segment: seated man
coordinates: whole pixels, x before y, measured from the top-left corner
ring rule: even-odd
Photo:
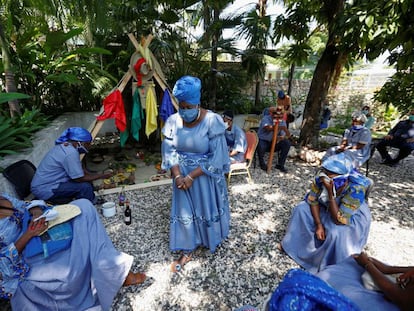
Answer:
[[[330,156],[336,154],[343,152],[350,157],[353,161],[354,168],[358,168],[369,159],[370,155],[371,134],[369,129],[365,128],[364,125],[367,119],[365,115],[361,112],[352,112],[352,127],[345,130],[341,144],[338,146],[333,147],[327,150],[327,151],[322,159],[322,162]]]
[[[383,161],[382,163],[388,165],[396,165],[401,160],[408,156],[414,149],[414,109],[412,109],[407,120],[401,121],[389,131],[387,135],[376,145],[377,150],[378,150],[382,157]],[[398,155],[393,160],[385,148],[388,146],[394,147],[399,149]]]
[[[61,204],[66,203],[74,199],[84,198],[94,202],[95,196],[92,181],[111,177],[113,173],[106,173],[92,174],[83,169],[80,157],[80,153],[87,153],[92,140],[92,135],[86,129],[78,127],[71,127],[64,131],[60,137],[55,141],[55,145],[45,156],[39,165],[33,178],[31,185],[31,191],[38,199],[42,199],[53,204]]]
[[[246,137],[244,130],[240,128],[240,127],[233,123],[233,115],[232,111],[225,111],[223,114],[223,120],[227,126],[225,133],[226,142],[228,147],[231,163],[244,162],[245,160],[244,156],[247,148],[247,144]]]
[[[265,109],[263,118],[262,119],[258,131],[258,136],[259,140],[257,150],[257,154],[259,159],[259,163],[262,170],[267,170],[267,166],[264,161],[264,156],[265,152],[269,152],[271,147],[273,135],[273,130],[275,122],[277,121],[279,122],[278,129],[278,134],[277,142],[275,147],[275,151],[280,151],[278,159],[278,163],[275,167],[281,171],[281,172],[286,173],[285,163],[288,155],[291,144],[288,138],[291,136],[289,131],[287,128],[286,123],[283,119],[283,111],[281,107],[272,107],[268,109]]]

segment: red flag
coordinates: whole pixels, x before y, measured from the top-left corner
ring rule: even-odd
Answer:
[[[96,120],[104,120],[110,118],[115,118],[115,124],[119,131],[124,132],[127,125],[125,112],[124,105],[121,92],[117,89],[111,93],[105,98],[103,102],[104,110],[103,114],[99,115]]]

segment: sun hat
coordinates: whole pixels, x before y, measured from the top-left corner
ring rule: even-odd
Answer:
[[[155,72],[151,69],[146,60],[139,51],[135,51],[132,55],[130,59],[130,63],[129,67],[132,75],[135,81],[137,81],[137,85],[140,86],[145,82],[149,80],[153,77],[154,73]]]
[[[354,111],[351,116],[352,118],[352,120],[354,120],[364,123],[367,121],[367,118],[365,114],[361,111]]]

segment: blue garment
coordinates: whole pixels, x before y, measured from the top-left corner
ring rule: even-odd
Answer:
[[[328,311],[358,311],[359,309],[352,301],[319,278],[305,271],[298,269],[290,269],[287,273],[272,295],[268,305],[268,311],[275,311],[296,310],[305,311],[317,311],[321,310]]]
[[[3,195],[11,202],[15,210],[15,215],[0,219],[0,272],[3,277],[0,281],[0,291],[4,290],[7,294],[12,295],[11,302],[12,310],[84,310],[99,306],[104,310],[109,310],[115,296],[122,285],[132,265],[133,257],[126,254],[118,252],[114,247],[103,226],[95,209],[89,201],[84,199],[74,201],[70,204],[78,205],[81,210],[81,214],[72,220],[73,230],[73,240],[70,248],[53,255],[46,259],[41,255],[33,257],[28,259],[18,255],[14,242],[22,235],[21,224],[25,202]]]
[[[366,128],[371,130],[371,129],[375,123],[376,121],[376,119],[372,116],[367,116],[367,120],[364,124],[364,125]]]
[[[240,127],[233,123],[231,130],[226,129],[225,134],[226,141],[229,151],[229,152],[234,151],[234,150],[238,152],[237,154],[231,157],[230,158],[230,159],[232,163],[237,162],[244,162],[245,160],[244,156],[247,149],[247,143],[246,136],[244,130],[240,128]]]
[[[37,198],[50,201],[56,203],[62,203],[74,198],[86,198],[92,201],[95,197],[92,184],[88,182],[84,182],[80,183],[71,181],[84,176],[84,173],[78,152],[71,143],[63,143],[54,146],[45,156],[37,169],[31,184],[31,191]]]
[[[175,111],[170,95],[169,90],[166,88],[164,92],[164,94],[162,98],[162,102],[160,108],[160,112],[159,114],[161,119],[165,122],[169,116],[173,114]]]
[[[363,311],[369,311],[373,310],[378,311],[397,311],[400,309],[384,297],[383,293],[367,289],[362,285],[361,276],[366,270],[356,262],[352,256],[350,256],[340,263],[326,267],[326,268],[315,275],[320,278],[354,302]]]
[[[354,173],[348,176],[348,184],[336,199],[339,209],[336,221],[342,224],[336,224],[333,220],[327,206],[327,202],[323,200],[323,191],[324,187],[320,181],[317,175],[312,183],[311,190],[305,195],[305,200],[301,202],[294,208],[284,237],[282,241],[282,245],[285,252],[304,268],[311,272],[316,272],[322,269],[328,265],[335,264],[343,260],[352,254],[360,253],[367,242],[371,220],[371,216],[369,208],[365,201],[365,191],[370,184],[369,180],[359,173]],[[319,205],[320,215],[320,219],[325,231],[326,239],[322,241],[317,239],[315,235],[316,227],[311,211],[311,205]]]
[[[228,236],[230,217],[227,188],[224,175],[229,169],[230,162],[224,135],[225,127],[222,117],[208,110],[205,116],[195,127],[185,127],[180,116],[176,113],[169,117],[162,131],[165,138],[162,143],[162,169],[169,169],[179,164],[181,175],[185,176],[200,166],[204,174],[194,179],[192,186],[187,190],[179,190],[174,181],[170,222],[170,247],[171,251],[180,250],[191,251],[200,246],[205,246],[213,253],[218,245]]]
[[[353,164],[355,168],[359,167],[363,164],[370,158],[370,154],[371,134],[370,130],[364,127],[358,130],[350,128],[345,130],[343,138],[347,140],[347,147],[351,147],[355,146],[359,143],[364,145],[364,147],[360,149],[347,149],[343,151],[345,154],[353,159]],[[323,161],[328,157],[335,154],[339,146],[335,146],[327,150],[322,160]]]

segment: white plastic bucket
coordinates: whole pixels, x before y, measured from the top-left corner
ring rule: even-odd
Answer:
[[[116,207],[114,202],[105,202],[102,206],[102,212],[103,216],[107,217],[111,217],[115,215],[116,213]]]

